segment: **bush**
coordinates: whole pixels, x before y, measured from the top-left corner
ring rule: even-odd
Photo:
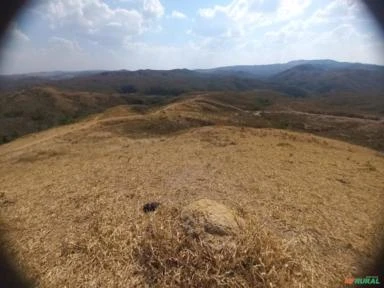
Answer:
[[[290,128],[290,124],[287,120],[281,119],[277,121],[276,124],[276,128],[281,129],[286,129]]]
[[[2,115],[4,115],[4,117],[8,118],[8,117],[12,118],[10,117],[19,117],[23,116],[24,112],[20,110],[21,111],[10,111],[6,112]]]
[[[118,91],[119,93],[126,94],[136,93],[137,91],[136,87],[133,85],[127,84],[129,85],[124,85],[119,88]]]
[[[254,105],[253,106],[253,110],[261,110],[272,104],[272,101],[270,99],[264,98],[257,98],[255,101]]]
[[[45,119],[45,115],[41,110],[37,110],[33,112],[31,116],[31,119],[35,121],[41,121]]]
[[[157,86],[154,86],[149,88],[144,91],[145,94],[156,95],[160,95],[167,96],[165,95],[176,96],[186,92],[186,90],[179,88],[169,87],[169,88]]]
[[[304,90],[300,88],[292,86],[282,86],[277,89],[279,91],[295,98],[303,98],[308,97],[308,93]]]
[[[62,116],[59,120],[59,125],[64,125],[72,123],[75,120],[70,116],[64,115],[66,116]]]
[[[10,141],[7,136],[4,135],[0,137],[0,144],[4,144],[9,142]]]

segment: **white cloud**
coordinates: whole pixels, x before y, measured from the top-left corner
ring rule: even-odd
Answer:
[[[290,59],[299,58],[327,58],[353,62],[357,61],[371,63],[383,63],[383,57],[379,57],[380,53],[378,47],[382,47],[378,37],[374,35],[372,29],[366,27],[369,23],[361,23],[362,18],[365,22],[367,17],[360,18],[366,13],[363,8],[353,1],[338,0],[334,0],[327,5],[316,11],[309,17],[292,20],[277,29],[266,32],[262,41],[268,43],[270,51],[274,50],[273,45],[284,47],[284,53],[290,56]],[[289,60],[285,55],[283,58]],[[348,49],[343,49],[343,47],[348,47]]]
[[[227,6],[217,5],[211,8],[203,8],[198,10],[199,17],[211,19],[214,18],[220,14],[224,14],[231,20],[235,22],[240,21],[247,24],[266,25],[291,19],[304,13],[311,3],[311,0],[280,0],[278,4],[271,11],[267,9],[266,1],[262,0],[233,0]],[[269,5],[273,6],[270,2]]]
[[[359,23],[358,21],[362,19],[365,21],[370,17],[363,13],[367,13],[362,4],[354,0],[333,0],[327,5],[317,10],[308,17],[295,19],[280,27],[276,30],[268,31],[265,35],[269,41],[284,43],[303,41],[313,42],[316,39],[322,39],[321,42],[338,40],[339,42],[344,41],[343,45],[352,39],[352,35],[361,41],[367,41],[365,33],[360,31],[368,28],[367,23]]]
[[[325,48],[328,44],[330,46],[339,45],[340,47],[344,46],[348,43],[349,45],[354,44],[360,43],[364,43],[364,41],[367,36],[364,34],[358,32],[352,25],[348,24],[341,24],[333,29],[322,33],[313,39],[313,45],[323,45]],[[343,53],[347,53],[347,51],[343,51]],[[351,49],[351,47],[348,48]],[[343,50],[345,49],[340,49]]]
[[[61,50],[75,52],[81,52],[82,50],[79,45],[76,41],[72,41],[61,37],[53,36],[55,37],[51,37],[48,41],[49,45],[49,49],[56,50]]]
[[[147,15],[153,16],[158,18],[164,15],[164,8],[159,0],[144,0],[144,13],[145,11]]]
[[[276,0],[272,1],[260,0],[232,0],[228,5],[224,6],[220,5],[216,5],[210,8],[203,8],[197,11],[200,17],[199,23],[194,29],[194,33],[207,37],[212,29],[212,26],[215,26],[215,31],[220,31],[220,34],[213,35],[210,37],[225,37],[235,39],[242,38],[246,39],[254,36],[255,31],[259,29],[264,29],[269,26],[281,24],[297,18],[304,15],[311,3],[311,0]]]
[[[333,0],[326,6],[315,11],[312,16],[307,19],[305,24],[307,29],[308,28],[314,25],[318,25],[331,24],[338,25],[345,22],[352,21],[370,21],[373,19],[361,1],[353,0]]]
[[[299,16],[305,12],[306,8],[308,8],[311,3],[311,0],[280,0],[280,1],[277,12],[277,18],[280,20],[284,20],[291,19],[291,18]]]
[[[200,16],[204,18],[211,18],[215,17],[216,13],[219,11],[225,11],[225,7],[221,6],[216,6],[213,8],[202,8],[198,10],[199,17]]]
[[[185,19],[188,17],[185,14],[179,11],[175,10],[173,10],[171,14],[171,18],[180,19]]]
[[[66,32],[71,31],[74,37],[84,38],[104,44],[108,46],[121,45],[125,39],[142,34],[146,31],[153,29],[158,29],[157,21],[164,13],[164,8],[159,0],[147,0],[133,1],[129,3],[130,8],[113,8],[101,0],[55,0],[48,2],[42,2],[39,7],[40,15],[47,20],[52,30],[59,32]]]
[[[30,45],[17,46],[17,49],[9,50],[5,51],[3,57],[3,64],[1,68],[8,73],[21,73],[37,71],[69,70],[77,70],[82,69],[79,67],[94,67],[92,61],[95,62],[90,55],[83,50],[76,41],[72,41],[64,38],[55,36],[48,39],[44,48],[36,48]]]

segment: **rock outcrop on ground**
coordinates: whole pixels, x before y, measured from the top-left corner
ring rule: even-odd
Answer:
[[[236,212],[222,204],[212,200],[206,199],[202,199],[191,203],[185,207],[181,213],[182,220],[187,233],[192,234],[200,234],[204,232],[214,235],[224,236],[227,235],[234,235],[238,233],[242,225],[240,224],[242,221],[236,213]]]

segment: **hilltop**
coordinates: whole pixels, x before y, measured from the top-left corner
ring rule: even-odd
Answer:
[[[75,123],[28,135],[0,147],[1,216],[6,237],[5,244],[29,278],[34,280],[39,287],[97,287],[143,287],[165,281],[170,274],[177,283],[177,276],[191,272],[178,265],[189,253],[191,259],[200,253],[206,253],[204,257],[219,272],[201,271],[196,283],[209,283],[213,288],[220,281],[229,281],[233,276],[246,287],[269,287],[269,282],[278,287],[342,287],[344,278],[354,275],[363,275],[374,259],[375,252],[381,248],[384,227],[381,221],[384,162],[382,154],[369,149],[308,134],[275,129],[246,127],[243,123],[253,123],[254,127],[266,120],[256,112],[262,107],[272,115],[279,107],[265,101],[261,93],[256,98],[251,94],[237,95],[216,93],[189,95],[180,100],[157,107],[141,110],[129,105],[118,106]],[[243,271],[255,271],[257,262],[266,267],[260,275],[253,279],[234,273],[229,266],[216,267],[221,260],[214,257],[215,252],[202,242],[185,238],[177,225],[180,210],[186,205],[201,198],[210,198],[237,210],[249,225],[247,231],[232,238],[234,250],[223,250],[221,255],[235,251]],[[167,264],[169,274],[161,273],[161,269],[154,254],[149,259],[151,244],[168,258],[159,258]],[[149,215],[142,213],[142,206],[149,201],[161,202],[159,211]],[[182,254],[166,254],[176,246]],[[153,271],[159,278],[154,280],[149,276]],[[258,104],[250,110],[250,103]],[[191,243],[184,247],[179,243]]]

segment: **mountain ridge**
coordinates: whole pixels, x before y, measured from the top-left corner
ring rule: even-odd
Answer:
[[[349,92],[368,93],[378,95],[383,95],[384,87],[384,66],[356,63],[340,62],[324,59],[326,60],[297,60],[282,64],[237,66],[233,66],[202,70],[175,69],[169,70],[156,70],[144,69],[133,71],[126,70],[108,71],[101,71],[37,73],[30,75],[0,76],[0,92],[8,92],[38,86],[53,86],[57,88],[72,91],[100,92],[125,94],[138,93],[144,95],[179,95],[186,92],[197,91],[250,91],[256,89],[268,89],[284,93],[288,96],[295,97],[306,97],[319,96],[332,92]]]
[[[255,76],[269,77],[273,75],[303,64],[311,64],[325,66],[329,69],[342,68],[354,68],[377,69],[384,69],[384,66],[373,64],[358,63],[344,62],[340,62],[335,60],[327,59],[320,59],[316,60],[294,60],[284,63],[279,63],[259,65],[243,65],[227,66],[217,67],[209,69],[201,69],[195,70],[204,73],[230,74],[236,72],[243,72],[248,73]]]
[[[202,72],[206,73],[212,71],[236,69],[241,72],[241,68],[249,69],[256,67],[264,68],[269,67],[286,67],[283,69],[287,69],[303,64],[316,64],[343,67],[350,66],[357,66],[384,69],[384,65],[366,63],[358,62],[352,62],[340,61],[329,59],[314,59],[310,60],[300,59],[299,59],[281,63],[261,64],[230,65],[214,67],[212,68],[198,68],[194,69],[184,68],[158,69],[146,69],[142,68],[136,69],[96,69],[74,70],[51,70],[34,72],[20,73],[6,73],[0,74],[0,77],[35,77],[48,78],[63,75],[95,74],[99,73],[108,72],[116,72],[120,71],[127,72],[150,71],[180,71],[184,70]]]

